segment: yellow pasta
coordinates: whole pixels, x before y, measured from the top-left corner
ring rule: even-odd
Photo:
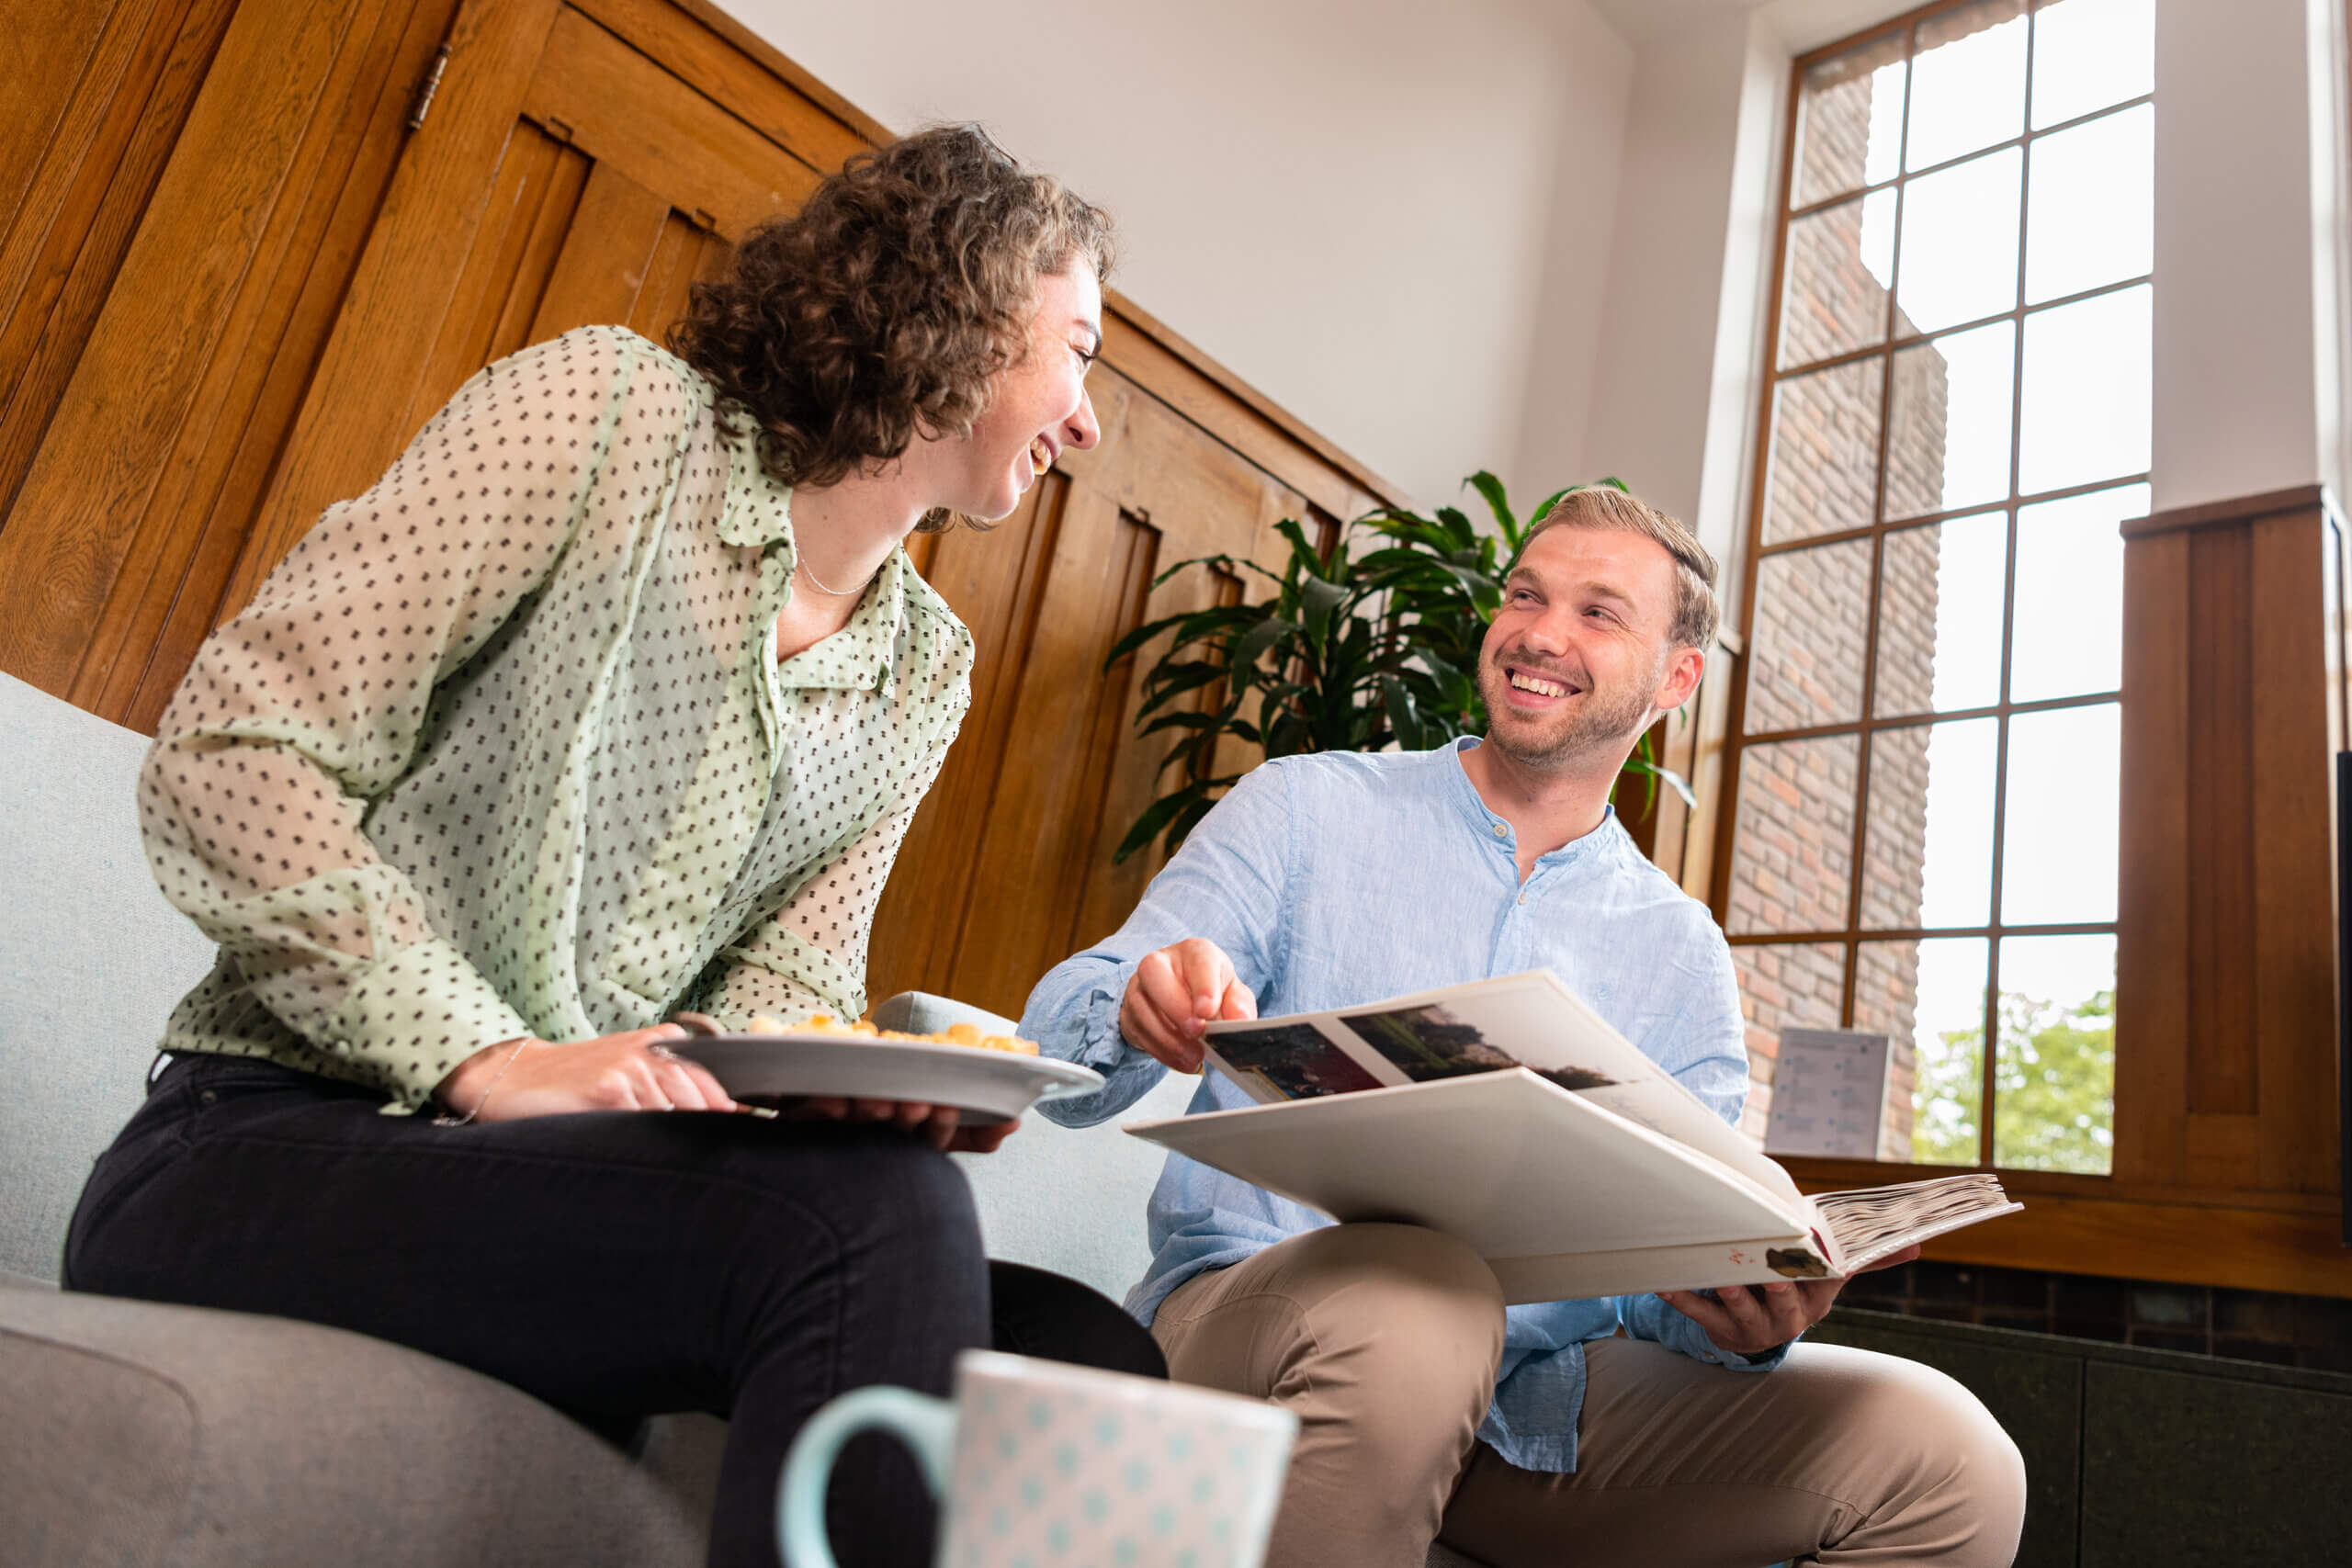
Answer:
[[[879,1030],[868,1019],[847,1024],[828,1014],[818,1013],[797,1024],[786,1024],[765,1015],[754,1015],[748,1031],[754,1033],[813,1033],[845,1036],[863,1036],[919,1043],[947,1044],[1032,1055],[1040,1054],[1037,1043],[1011,1035],[988,1034],[970,1022],[957,1022],[943,1032],[922,1032]]]

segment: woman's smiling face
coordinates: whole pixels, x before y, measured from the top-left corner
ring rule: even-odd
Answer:
[[[997,377],[989,401],[967,437],[937,444],[944,493],[935,503],[967,516],[992,521],[1010,515],[1030,487],[1065,449],[1094,447],[1102,435],[1083,380],[1102,344],[1102,290],[1091,265],[1080,256],[1063,271],[1040,278],[1025,355]]]

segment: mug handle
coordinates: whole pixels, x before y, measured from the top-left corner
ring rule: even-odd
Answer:
[[[956,1419],[952,1403],[894,1386],[876,1385],[853,1391],[830,1401],[802,1428],[792,1444],[784,1468],[777,1507],[778,1540],[786,1568],[837,1568],[824,1529],[824,1501],[830,1474],[842,1446],[859,1431],[878,1427],[897,1435],[914,1454],[934,1498],[944,1494],[949,1481]]]

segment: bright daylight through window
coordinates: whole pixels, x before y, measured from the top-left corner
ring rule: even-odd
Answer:
[[[2103,1173],[2111,1168],[2121,545],[2116,525],[2148,511],[2153,196],[2152,0],[1971,0],[1801,65],[1781,248],[1764,476],[1753,522],[1746,666],[1729,773],[1736,792],[1723,912],[1750,1009],[1754,1128],[1764,1126],[1782,1029],[1852,1029],[1893,1039],[1878,1158]]]

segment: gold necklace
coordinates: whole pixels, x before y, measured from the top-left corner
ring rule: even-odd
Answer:
[[[800,572],[813,587],[826,595],[837,598],[845,597],[863,592],[872,581],[874,574],[870,573],[869,578],[854,589],[845,591],[831,589],[817,579],[806,563],[805,557],[796,553],[796,565]]]

